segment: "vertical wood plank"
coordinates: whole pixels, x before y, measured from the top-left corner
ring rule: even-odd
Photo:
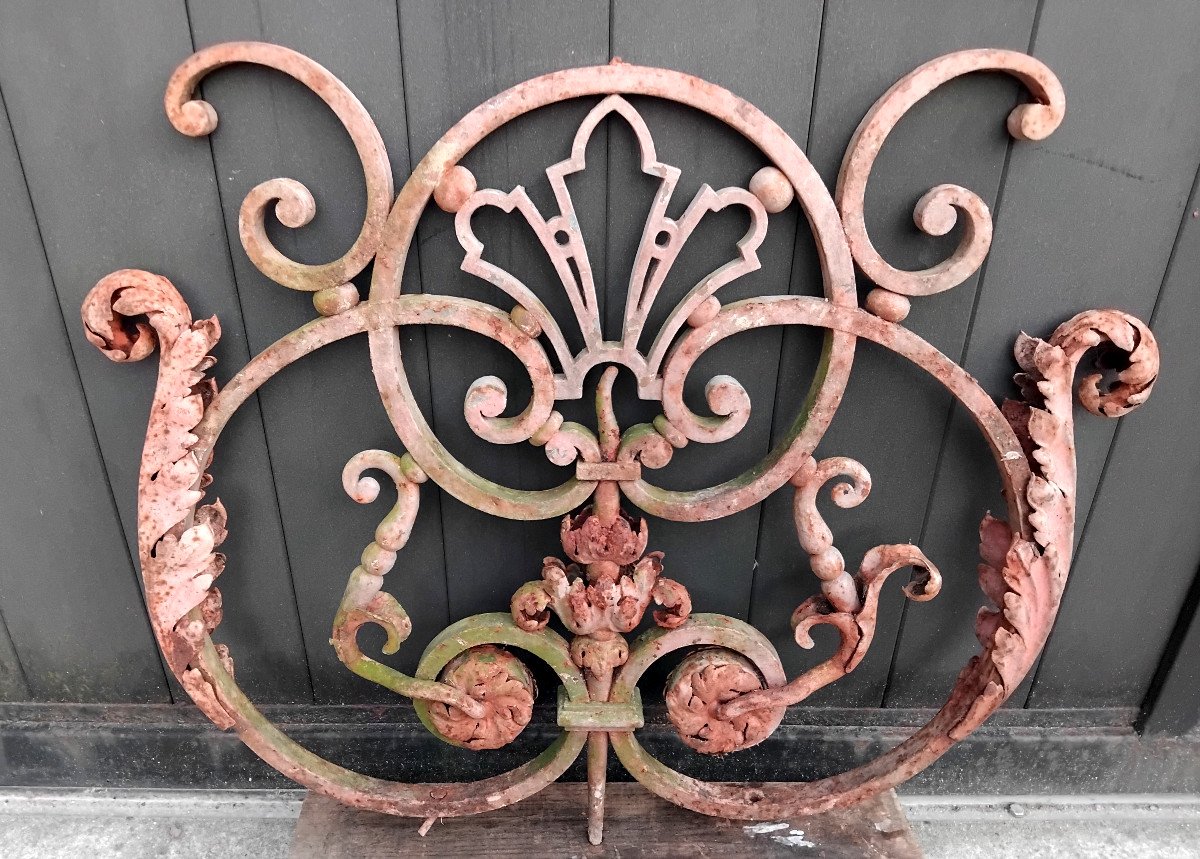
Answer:
[[[1144,7],[1047,1],[1040,16],[1033,52],[1059,75],[1067,94],[1067,115],[1062,127],[1042,144],[1014,146],[995,237],[964,364],[994,396],[1010,394],[1011,346],[1020,329],[1042,336],[1081,309],[1115,306],[1147,319],[1159,290],[1200,151],[1200,106],[1192,84],[1200,74],[1200,57],[1193,48],[1200,29],[1200,5],[1176,2]],[[887,701],[891,706],[929,706],[941,701],[959,669],[978,648],[970,621],[982,600],[972,574],[978,559],[974,532],[985,509],[1001,510],[992,467],[974,427],[957,411],[949,427],[928,516],[925,549],[946,574],[947,588],[903,627]],[[1086,520],[1117,423],[1081,414],[1075,431],[1079,455],[1078,522]],[[1117,664],[1126,657],[1122,649],[1095,644],[1088,664]],[[1074,566],[1073,582],[1090,581],[1101,561],[1092,555]],[[1095,600],[1127,601],[1125,586],[1093,596]],[[1073,615],[1074,586],[1068,585],[1063,618]],[[1009,702],[1019,706],[1026,694],[1019,690]],[[1098,681],[1101,672],[1092,671],[1081,682]]]
[[[1197,321],[1200,317],[1200,190],[1194,186],[1180,223],[1173,257],[1150,323],[1161,349],[1161,375],[1149,402],[1120,421],[1100,487],[1082,535],[1066,599],[1045,652],[1028,702],[1037,707],[1136,706],[1142,702],[1171,635],[1200,559],[1200,504],[1195,487],[1200,484],[1200,448],[1194,443],[1200,419],[1200,365],[1194,347]],[[1187,676],[1187,657],[1181,653],[1180,671]],[[1107,666],[1105,671],[1091,670],[1099,658]],[[1085,413],[1080,420],[1096,420]]]
[[[768,2],[748,4],[674,2],[662,3],[615,0],[613,7],[613,53],[628,62],[679,69],[725,87],[761,109],[802,145],[808,132],[822,10],[821,2]],[[745,386],[752,405],[750,421],[736,437],[715,445],[693,444],[677,452],[667,468],[647,474],[649,481],[672,489],[699,488],[728,480],[759,462],[769,449],[782,331],[773,327],[743,334],[716,346],[690,372],[684,397],[704,414],[703,385],[716,374],[730,374]],[[695,610],[720,612],[745,619],[750,612],[761,508],[756,507],[710,524],[676,523],[650,518],[652,547],[665,552],[666,572],[689,588]],[[662,101],[634,100],[654,135],[658,159],[683,170],[668,214],[678,216],[701,185],[745,187],[755,172],[770,162],[753,144],[723,124],[689,108]],[[610,132],[607,316],[611,333],[619,333],[630,273],[655,186],[640,173],[633,136],[617,123]],[[645,329],[655,332],[675,303],[704,276],[736,255],[734,244],[745,232],[749,219],[738,210],[707,215],[669,273]],[[757,252],[763,267],[722,288],[718,296],[723,305],[742,298],[788,293],[800,213],[796,205],[769,217],[767,237]],[[628,405],[637,420],[650,419],[661,410],[656,404]]]
[[[1185,599],[1176,626],[1148,695],[1142,706],[1143,710],[1140,727],[1143,733],[1151,735],[1180,735],[1200,729],[1200,700],[1195,693],[1200,680],[1200,614],[1196,611],[1200,602],[1200,574]]]
[[[0,698],[10,700],[129,701],[160,703],[171,700],[101,460],[78,374],[3,100],[0,96],[0,291],[12,299],[10,310],[0,316],[0,487],[0,613]]]
[[[339,661],[329,642],[330,630],[348,575],[395,496],[387,487],[374,505],[356,505],[341,490],[341,469],[353,454],[369,448],[398,451],[400,445],[384,411],[371,372],[366,337],[356,337],[325,348],[283,372],[260,391],[274,480],[316,700],[322,702],[355,703],[392,700],[395,695],[350,673]],[[283,74],[243,65],[208,79],[204,92],[223,117],[212,143],[233,264],[245,317],[251,352],[258,353],[284,334],[317,317],[308,294],[291,291],[267,279],[250,262],[237,238],[238,210],[246,193],[264,179],[286,175],[307,185],[317,202],[317,218],[301,230],[276,229],[273,234],[285,254],[310,264],[338,258],[352,244],[362,224],[366,202],[362,168],[347,132],[320,99]],[[224,0],[191,4],[191,19],[197,45],[248,38],[288,45],[326,66],[360,98],[377,124],[400,182],[408,175],[409,162],[396,5],[385,0],[357,4],[353,13],[329,3]],[[426,490],[414,532],[385,586],[411,612],[413,635],[394,660],[404,670],[413,670],[424,644],[448,622],[437,494]],[[420,332],[406,338],[405,356],[416,391],[427,388],[423,339]],[[379,630],[368,626],[361,634],[365,650],[378,658]],[[358,279],[365,295],[368,272]]]
[[[823,501],[821,508],[852,571],[870,548],[881,543],[918,542],[951,397],[926,374],[891,353],[860,341],[845,398],[820,448],[818,456],[849,456],[865,464],[874,479],[871,496],[859,509],[843,510]],[[895,81],[929,59],[962,48],[989,46],[1026,50],[1036,8],[1035,0],[1018,3],[956,2],[911,4],[900,13],[895,6],[858,0],[827,4],[808,156],[832,189],[850,135],[868,109]],[[927,189],[944,182],[958,183],[995,202],[1009,142],[1003,121],[1019,90],[1009,78],[977,74],[952,82],[917,105],[890,135],[876,163],[867,190],[866,210],[869,233],[885,259],[901,268],[924,268],[943,260],[957,244],[958,234],[937,241],[919,232],[912,222],[913,204]],[[788,621],[792,609],[819,588],[794,533],[791,492],[784,489],[765,503],[752,621],[771,637],[792,674],[822,658],[802,652],[794,643]],[[883,591],[872,650],[854,673],[810,698],[812,704],[874,707],[882,701],[904,601],[896,584]],[[948,292],[915,300],[905,325],[957,360],[964,349],[978,276]],[[775,431],[782,434],[799,409],[813,366],[806,332],[789,332],[784,341]],[[793,289],[819,283],[820,273],[810,242],[799,245]],[[919,617],[927,606],[910,607]],[[862,279],[863,294],[873,286]]]
[[[414,160],[422,156],[445,131],[479,103],[528,78],[565,67],[604,63],[608,58],[608,9],[602,4],[579,2],[424,3],[401,1],[400,12],[407,117]],[[455,329],[431,328],[427,332],[432,385],[431,425],[453,454],[491,480],[518,488],[540,488],[559,484],[571,473],[548,463],[542,450],[528,445],[499,448],[475,436],[463,420],[463,398],[470,383],[482,375],[497,375],[508,384],[510,405],[519,410],[530,394],[527,374],[505,349],[489,340]],[[450,613],[455,619],[478,612],[504,610],[517,586],[539,576],[543,558],[558,548],[558,522],[516,523],[491,517],[444,495],[442,508]],[[544,169],[569,153],[574,131],[590,106],[572,103],[537,112],[495,132],[463,160],[482,186],[507,191],[522,183],[545,212],[551,199]],[[429,206],[417,234],[422,292],[466,296],[507,308],[507,298],[491,286],[458,270],[464,253],[455,236],[452,216]],[[485,258],[521,277],[554,311],[565,303],[548,262],[520,217],[483,212],[474,221],[486,248]],[[603,227],[603,159],[599,176],[581,176],[583,189],[576,191],[581,223]],[[582,403],[558,406],[570,418],[590,419]]]
[[[70,3],[4,4],[0,11],[0,72],[16,142],[21,154],[64,319],[76,321],[83,296],[102,275],[121,267],[147,268],[176,282],[198,316],[219,315],[224,332],[217,372],[222,382],[249,357],[231,273],[208,145],[177,135],[162,113],[162,94],[169,72],[193,50],[183,3],[139,0],[108,8]],[[262,701],[310,701],[311,691],[303,662],[294,658],[302,649],[257,405],[251,401],[230,428],[214,469],[214,488],[231,511],[230,569],[220,582],[228,609],[218,637],[232,646],[243,688]],[[137,467],[158,358],[130,367],[114,367],[86,342],[75,321],[69,337],[128,544],[134,545]],[[90,644],[124,675],[134,672],[103,636]],[[110,628],[126,625],[124,613],[100,615]],[[44,626],[45,634],[63,634]]]
[[[30,700],[32,696],[21,665],[2,615],[0,615],[0,701],[11,702]],[[165,680],[161,690],[166,694]]]

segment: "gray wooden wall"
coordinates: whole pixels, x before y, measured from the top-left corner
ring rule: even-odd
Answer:
[[[122,0],[95,2],[0,3],[0,351],[0,700],[159,703],[187,700],[167,679],[146,622],[133,554],[137,465],[155,366],[111,366],[82,337],[77,310],[90,285],[117,267],[146,268],[171,278],[197,313],[221,318],[220,378],[314,314],[307,298],[267,282],[248,262],[236,238],[241,197],[263,178],[294,176],[315,192],[319,214],[306,229],[276,232],[285,251],[310,263],[337,257],[357,233],[364,204],[361,173],[347,136],[315,97],[279,74],[243,67],[216,73],[203,86],[222,123],[210,140],[177,135],[161,112],[162,89],[173,67],[198,47],[236,38],[274,41],[305,52],[340,76],[371,111],[388,145],[398,182],[447,127],[493,93],[545,71],[622,59],[690,71],[745,96],[784,126],[831,184],[850,133],[869,106],[898,76],[952,49],[991,46],[1032,52],[1057,72],[1067,92],[1067,120],[1044,143],[1012,145],[1002,121],[1020,91],[1007,77],[981,74],[946,86],[911,112],[885,146],[867,193],[868,225],[884,256],[903,267],[932,264],[954,244],[919,235],[910,219],[916,197],[942,181],[977,190],[996,213],[996,242],[982,272],[951,292],[916,301],[908,324],[1002,396],[1010,391],[1012,341],[1021,329],[1039,336],[1083,308],[1117,306],[1150,321],[1163,349],[1163,374],[1149,405],[1118,423],[1081,415],[1078,555],[1058,623],[1039,665],[1010,707],[1135,709],[1180,666],[1200,662],[1197,635],[1185,636],[1200,553],[1200,445],[1195,444],[1200,358],[1192,343],[1200,309],[1200,50],[1200,5],[1189,0],[1148,4],[1055,0],[667,2],[418,2],[414,0]],[[374,389],[364,341],[354,338],[288,369],[242,409],[219,448],[214,487],[232,514],[222,639],[233,647],[241,684],[258,702],[321,704],[389,701],[389,695],[346,672],[326,641],[342,586],[382,511],[355,505],[340,491],[340,467],[362,448],[399,448]],[[925,707],[939,704],[975,644],[977,521],[1001,504],[984,444],[941,389],[895,356],[863,343],[843,406],[820,452],[857,457],[872,471],[876,489],[864,507],[828,514],[850,563],[875,543],[917,541],[945,573],[944,593],[930,604],[908,605],[889,587],[872,651],[856,673],[811,701],[824,707]],[[395,661],[411,668],[425,641],[452,619],[499,609],[557,547],[557,522],[522,524],[490,519],[426,486],[416,532],[387,585],[413,616],[416,630]],[[652,541],[700,609],[746,617],[772,636],[791,671],[820,658],[790,642],[790,610],[817,589],[791,528],[789,494],[717,524],[651,523]],[[749,334],[713,351],[694,379],[728,371],[747,386],[755,408],[749,426],[733,441],[681,450],[662,480],[688,488],[725,479],[762,456],[795,414],[816,358],[812,332],[769,330]],[[408,369],[430,422],[455,453],[494,480],[536,488],[562,479],[535,448],[493,448],[470,434],[461,417],[464,388],[492,362],[519,398],[522,370],[480,337],[442,330],[406,332]],[[612,326],[616,321],[649,190],[636,172],[629,130],[611,124],[593,144],[576,196]],[[728,129],[678,106],[639,102],[665,161],[683,168],[680,200],[701,185],[744,184],[763,158]],[[548,194],[542,169],[563,157],[588,103],[566,103],[506,127],[469,156],[468,165],[491,188],[525,183],[537,200]],[[729,296],[820,292],[812,238],[792,212],[772,219],[761,270],[727,289]],[[499,300],[495,291],[463,274],[449,216],[431,211],[423,221],[405,288]],[[667,286],[677,292],[729,254],[745,223],[719,214],[704,225]],[[483,215],[481,230],[499,262],[550,288],[528,234]],[[622,388],[618,414],[626,425],[654,414]]]

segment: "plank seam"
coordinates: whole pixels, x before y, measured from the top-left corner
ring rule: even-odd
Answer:
[[[32,698],[31,692],[26,671],[12,638],[5,619],[2,607],[0,605],[0,641],[7,642],[7,649],[12,652],[15,662],[16,675],[14,679],[21,685],[18,691],[26,700]]]
[[[288,574],[288,580],[303,655],[305,670],[309,685],[309,698],[315,703],[316,686],[310,660],[304,644],[306,639],[288,543],[287,532],[284,522],[265,415],[259,392],[252,394],[259,419],[268,470],[272,477],[271,488]],[[231,280],[237,302],[242,331],[249,349],[249,334],[246,327],[242,292],[234,260],[234,255],[225,212],[225,201],[218,175],[215,152],[211,136],[206,134],[205,139],[210,157],[218,204],[221,214],[221,226],[227,252]],[[185,2],[184,6],[192,52],[196,50],[195,38],[189,2]],[[263,27],[260,4],[256,3],[259,26],[259,37],[263,38]],[[276,127],[276,138],[280,137],[277,119],[273,110]]]
[[[1159,288],[1150,314],[1149,325],[1153,328],[1173,271],[1178,250],[1182,241],[1186,225],[1191,216],[1192,203],[1200,192],[1200,163],[1198,163],[1190,190],[1185,202],[1175,237],[1165,265]],[[1117,421],[1105,458],[1093,497],[1081,528],[1062,599],[1064,603],[1069,596],[1076,565],[1088,535],[1093,516],[1104,488],[1111,460],[1116,449],[1124,423]],[[1030,689],[1024,706],[1029,707],[1038,688],[1042,664],[1040,656],[1038,663],[1034,670]],[[1171,657],[1170,650],[1170,638],[1154,675],[1155,679],[1164,670],[1163,661]],[[1055,631],[1053,627],[1042,651],[1043,657],[1053,646]]]
[[[946,407],[941,441],[936,460],[917,544],[923,546],[930,524],[937,485],[941,475],[951,427],[954,421],[956,401],[952,400]],[[976,279],[971,309],[958,360],[959,365],[965,367],[991,258],[989,254],[983,261]],[[888,707],[893,687],[893,682],[910,609],[910,600],[905,600],[902,604],[891,658],[881,698],[880,707]],[[993,207],[993,223],[998,225],[1001,217],[1005,189],[1007,185],[1014,140],[1010,138],[1007,142]],[[1033,53],[1045,0],[1038,0],[1032,19],[1027,53]]]
[[[803,152],[807,160],[811,146],[821,74],[821,59],[825,44],[826,26],[826,4],[824,0],[821,4],[817,50],[814,58],[813,79],[807,116]],[[752,567],[746,614],[747,621],[754,625],[753,613],[760,566],[757,560],[761,554],[767,518],[764,514],[764,506],[770,499],[764,499],[757,507],[758,518],[756,532],[754,562]],[[785,329],[780,338],[780,345],[775,375],[776,382],[769,420],[769,450],[774,448],[778,441],[779,430],[777,424],[780,394],[783,385],[784,357],[789,331]],[[789,275],[789,294],[795,294],[796,285],[799,280],[798,261],[803,255],[798,252],[802,234],[808,219],[798,216],[796,234],[793,244]]]
[[[121,520],[107,460],[104,456],[95,424],[88,392],[83,383],[74,349],[70,346],[71,336],[64,312],[57,282],[46,250],[44,236],[21,153],[19,143],[3,93],[3,87],[0,83],[0,106],[12,140],[17,161],[46,270],[47,276],[54,291],[67,352],[87,411],[87,424],[92,438],[93,448],[105,476],[105,484],[110,502],[110,513],[117,524],[121,539],[125,543],[129,562],[129,573],[134,577],[135,589],[143,605],[144,618],[149,616],[134,554]],[[176,704],[168,679],[168,674],[163,656],[158,648],[154,648],[162,676],[162,685],[169,701]],[[29,693],[32,694],[16,643],[10,639]]]
[[[399,53],[400,89],[404,104],[405,132],[409,174],[413,172],[417,156],[413,145],[412,132],[413,123],[409,114],[410,95],[407,86],[409,78],[404,61],[404,49],[402,0],[396,0],[397,30],[397,48]],[[448,555],[446,550],[447,534],[442,490],[435,485],[431,487],[437,499],[438,528],[442,565],[442,574],[446,603],[446,620],[447,626],[455,620],[451,607],[451,586]],[[414,336],[419,337],[425,357],[426,391],[430,392],[431,407],[428,419],[431,430],[436,434],[436,410],[432,409],[433,359],[429,345],[429,338],[422,327]],[[423,295],[426,288],[423,279],[423,242],[415,232],[413,246],[415,251],[414,262],[419,289]],[[418,222],[417,232],[421,229]]]
[[[1168,714],[1158,710],[1165,698],[1180,699],[1180,686],[1188,686],[1189,680],[1175,673],[1176,664],[1181,654],[1198,649],[1193,642],[1200,637],[1200,622],[1197,618],[1197,611],[1200,606],[1200,569],[1198,569],[1186,595],[1177,618],[1143,700],[1133,727],[1139,734],[1162,735],[1184,735],[1200,724],[1200,701],[1194,695],[1190,696],[1190,716],[1185,704],[1184,713]]]

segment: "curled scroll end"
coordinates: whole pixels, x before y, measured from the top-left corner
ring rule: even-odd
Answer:
[[[423,482],[424,474],[411,460],[383,450],[372,449],[358,453],[348,461],[342,472],[343,490],[356,502],[366,504],[378,499],[381,484],[374,478],[363,474],[369,469],[376,469],[388,475],[395,487],[397,493],[396,502],[376,528],[374,541],[363,554],[363,564],[376,575],[384,575],[395,563],[395,553],[405,546],[411,534],[419,506],[419,483]]]
[[[619,461],[637,461],[650,470],[665,467],[671,460],[676,447],[660,428],[657,418],[654,424],[638,424],[629,428],[622,437],[617,457]],[[686,444],[686,438],[667,423],[664,418],[662,423],[667,426],[674,437],[680,439]]]
[[[495,421],[504,411],[507,406],[507,388],[503,380],[495,376],[489,375],[480,378],[471,383],[464,400],[464,416],[467,423],[478,436],[494,443],[505,443],[511,440],[504,431],[503,420]]]
[[[811,635],[811,628],[818,623],[824,622],[823,618],[830,609],[826,601],[819,597],[815,597],[807,600],[796,609],[791,619],[794,633],[794,638],[798,646],[806,650],[814,648],[815,643]],[[818,603],[825,610],[821,611],[818,607]]]
[[[857,578],[864,592],[864,604],[872,613],[877,602],[878,594],[884,580],[893,572],[909,566],[912,570],[909,581],[902,590],[909,599],[920,602],[931,600],[940,593],[942,577],[937,567],[915,544],[888,544],[874,547],[864,556]]]
[[[1036,101],[1016,106],[1010,113],[1007,119],[1008,132],[1017,140],[1036,141],[1045,139],[1059,127],[1066,113],[1065,95],[1061,83],[1051,69],[1040,61],[1028,55],[1010,52],[998,52],[1006,59],[999,67],[1013,73],[1025,86]]]
[[[116,362],[135,362],[143,359],[153,352],[157,344],[157,339],[151,327],[147,324],[135,322],[124,322],[119,318],[114,318],[106,325],[93,327],[89,323],[85,329],[86,339],[95,346],[110,360]]]
[[[365,476],[358,479],[353,485],[351,489],[348,493],[353,500],[361,504],[369,504],[377,499],[381,488],[379,482],[374,478],[369,476]]]
[[[927,565],[913,564],[909,582],[904,585],[902,589],[906,596],[911,600],[920,602],[930,600],[937,596],[941,588],[941,574],[932,564]]]
[[[565,467],[580,460],[584,462],[599,462],[601,458],[599,445],[594,434],[587,427],[575,422],[561,422],[562,415],[554,411],[551,416],[557,416],[558,426],[545,442],[544,449],[547,459],[554,464]]]
[[[244,217],[247,213],[247,206],[255,205],[261,198],[260,209],[265,209],[267,201],[274,200],[276,217],[285,226],[291,228],[299,228],[311,222],[316,213],[316,201],[306,186],[295,180],[287,178],[276,178],[261,183],[251,190],[244,201],[242,211]]]
[[[843,647],[848,645],[852,648],[863,635],[853,613],[836,610],[825,596],[816,596],[805,601],[793,613],[791,620],[796,644],[805,649],[812,649],[815,643],[811,635],[812,628],[821,624],[832,625],[838,630]]]
[[[176,106],[168,102],[165,107],[169,120],[174,128],[181,133],[190,137],[201,137],[212,133],[218,125],[218,116],[216,110],[209,102],[198,99],[192,99]]]
[[[710,443],[728,440],[738,434],[748,422],[751,406],[749,395],[740,382],[730,376],[722,374],[712,377],[705,386],[705,400],[714,416],[697,416],[686,408],[669,410],[668,419],[690,439]]]
[[[983,233],[975,242],[984,242],[983,253],[986,254],[991,238],[991,215],[986,203],[975,193],[961,186],[950,184],[941,184],[927,191],[918,201],[914,209],[914,222],[919,229],[931,236],[941,236],[950,232],[957,222],[959,211],[965,212],[974,231]]]
[[[390,593],[381,592],[374,597],[363,612],[366,618],[383,628],[387,636],[386,642],[382,645],[381,650],[384,654],[393,654],[397,652],[401,644],[410,634],[412,626],[407,613]]]
[[[269,241],[264,228],[266,206],[275,201],[279,221],[292,228],[311,222],[315,208],[310,193],[294,180],[274,179],[257,186],[248,194],[241,208],[242,243],[251,261],[266,277],[290,289],[312,292],[350,282],[375,255],[392,201],[393,181],[386,148],[368,112],[350,90],[328,70],[307,57],[281,46],[258,42],[229,42],[202,48],[178,66],[167,83],[163,105],[173,127],[187,136],[209,135],[218,125],[217,113],[209,103],[195,97],[201,81],[214,70],[236,63],[249,63],[272,68],[291,76],[316,94],[334,112],[352,139],[364,171],[367,196],[367,212],[358,235],[350,249],[337,260],[318,265],[302,264],[285,256]]]
[[[864,468],[860,472],[850,476],[854,479],[850,481],[838,481],[831,488],[830,495],[835,504],[839,507],[845,509],[850,509],[858,506],[868,498],[871,490],[871,479]]]
[[[358,645],[354,641],[359,628],[369,622],[381,627],[387,636],[386,641],[381,647],[383,654],[394,654],[411,632],[411,622],[403,608],[390,594],[380,593],[367,607],[350,611],[340,618],[334,629],[334,636],[332,642],[338,651],[352,642],[356,650]]]
[[[834,482],[830,493],[835,503],[841,508],[853,508],[865,501],[871,490],[871,479],[868,470],[860,463],[847,457],[832,457],[818,461],[807,457],[790,481],[796,488],[793,503],[793,513],[799,541],[814,563],[833,545],[833,534],[817,506],[817,494],[825,484],[839,477],[849,478]],[[824,564],[828,571],[822,578],[827,581],[838,577],[845,570],[838,553],[836,569]],[[821,575],[818,565],[813,570]]]
[[[376,449],[370,449],[357,453],[347,461],[342,473],[342,486],[347,495],[360,504],[368,504],[377,499],[380,491],[380,484],[375,478],[363,475],[366,470],[375,469],[386,473],[397,486],[408,481],[401,457],[390,452]]]
[[[739,381],[728,375],[718,375],[711,378],[705,386],[705,398],[712,415],[696,415],[684,401],[682,380],[672,378],[669,372],[664,380],[661,402],[664,412],[662,423],[668,434],[664,435],[673,447],[682,447],[672,436],[679,435],[685,443],[689,440],[704,443],[713,443],[727,440],[738,434],[749,421],[751,405],[749,394]]]
[[[331,642],[342,661],[348,664],[361,657],[356,638],[359,628],[368,623],[376,624],[386,632],[387,640],[381,649],[386,654],[394,654],[410,634],[412,629],[411,620],[399,602],[390,594],[381,590],[383,581],[382,576],[373,575],[360,566],[353,571],[349,580],[334,621]]]
[[[958,218],[954,200],[958,195],[967,194],[979,199],[968,190],[959,186],[944,184],[928,190],[917,202],[913,215],[916,226],[928,235],[939,236],[949,233],[956,223]]]
[[[166,278],[144,271],[127,269],[114,272],[101,279],[87,294],[80,310],[86,338],[113,362],[139,361],[150,355],[158,344],[155,322],[176,328],[191,322],[191,313],[179,292]]]
[[[714,414],[728,418],[737,417],[741,418],[743,423],[750,411],[750,401],[749,396],[744,387],[733,377],[726,375],[718,375],[709,380],[705,388],[706,401]]]
[[[1097,372],[1085,374],[1079,382],[1077,393],[1081,404],[1091,413],[1103,417],[1120,417],[1130,412],[1148,399],[1158,375],[1160,366],[1159,347],[1153,333],[1145,323],[1133,316],[1117,309],[1084,311],[1058,327],[1050,339],[1051,344],[1062,348],[1074,363],[1079,361],[1090,348],[1101,347],[1096,360]],[[1106,372],[1115,374],[1115,379],[1106,382]]]
[[[286,227],[297,228],[308,224],[316,214],[316,204],[311,192],[302,184],[289,178],[275,178],[256,185],[244,198],[239,213],[239,233],[244,248],[248,256],[263,273],[280,283],[279,276],[287,264],[266,234],[266,211],[273,203],[276,217]],[[325,284],[314,285],[289,280],[285,285],[308,291],[319,291]]]
[[[674,449],[667,439],[656,433],[652,435],[647,435],[637,454],[638,460],[646,467],[650,469],[664,468],[672,460]]]
[[[1045,139],[1059,127],[1065,114],[1065,102],[1060,87],[1057,92],[1057,99],[1052,100],[1052,104],[1020,104],[1010,112],[1007,121],[1008,130],[1015,139],[1026,141],[1036,141]]]

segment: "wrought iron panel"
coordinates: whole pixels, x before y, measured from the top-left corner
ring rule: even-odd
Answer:
[[[589,837],[601,841],[606,761],[610,746],[630,773],[658,795],[702,813],[742,819],[782,818],[854,803],[910,778],[981,724],[1018,686],[1046,641],[1070,567],[1076,476],[1071,395],[1076,369],[1089,357],[1077,394],[1088,412],[1117,418],[1147,399],[1159,369],[1156,339],[1142,322],[1117,310],[1086,311],[1063,323],[1046,341],[1022,334],[1016,344],[1018,396],[998,406],[965,370],[902,325],[913,300],[952,288],[977,272],[989,249],[993,227],[986,203],[967,188],[939,184],[917,202],[913,220],[928,235],[946,235],[962,220],[960,244],[946,260],[920,272],[894,268],[873,247],[863,219],[866,187],[875,157],[904,113],[940,84],[973,71],[1001,71],[1017,77],[1032,98],[1008,114],[1008,131],[1019,140],[1040,140],[1053,132],[1065,114],[1064,92],[1052,72],[1031,56],[1004,50],[965,50],[933,60],[904,77],[874,104],[849,143],[832,196],[795,142],[758,109],[724,89],[683,73],[622,63],[554,72],[502,92],[467,115],[433,146],[395,197],[386,149],[363,105],[328,70],[288,48],[250,42],[215,45],[187,58],[168,83],[164,107],[176,130],[198,138],[217,128],[217,112],[194,93],[206,73],[230,63],[256,63],[288,73],[325,100],[349,132],[366,172],[367,212],[357,239],[341,258],[319,265],[296,263],[270,242],[267,212],[294,229],[313,219],[316,203],[303,184],[275,178],[254,187],[241,206],[240,237],[248,257],[271,281],[311,295],[318,317],[254,357],[221,391],[207,374],[221,330],[217,318],[197,320],[169,281],[145,271],[119,270],[97,283],[82,307],[87,337],[113,361],[139,360],[160,349],[160,371],[140,468],[138,543],[150,619],[167,663],[205,714],[295,781],[357,807],[433,821],[516,803],[557,779],[587,747]],[[398,784],[351,772],[297,745],[261,714],[236,685],[232,655],[211,637],[220,625],[225,511],[218,499],[204,504],[217,439],[233,413],[276,372],[329,343],[365,333],[379,392],[401,444],[397,451],[365,450],[345,464],[342,486],[360,504],[378,500],[382,473],[397,495],[350,576],[329,639],[342,662],[358,676],[412,699],[424,725],[444,741],[472,750],[511,743],[529,721],[538,689],[513,647],[543,660],[557,677],[559,737],[538,758],[506,774],[468,784]],[[942,581],[937,565],[914,544],[877,545],[851,572],[816,504],[826,485],[841,508],[856,508],[871,492],[871,475],[851,457],[813,457],[844,393],[859,338],[874,341],[934,377],[967,409],[992,451],[1007,505],[1005,518],[986,517],[980,527],[979,583],[988,602],[975,619],[981,650],[963,669],[946,703],[923,728],[869,765],[818,782],[751,786],[705,783],[671,770],[636,740],[643,718],[638,681],[653,662],[673,651],[689,650],[666,682],[666,711],[684,743],[704,755],[737,752],[768,738],[791,706],[855,669],[870,647],[881,588],[891,572],[912,570],[903,594],[916,603],[936,598]],[[434,638],[411,677],[363,653],[356,632],[367,623],[387,631],[384,653],[395,653],[412,630],[407,611],[382,587],[410,534],[427,480],[479,510],[520,521],[561,517],[562,552],[513,595],[508,611],[464,618]],[[821,588],[791,615],[797,645],[811,648],[813,626],[832,624],[841,641],[833,656],[789,680],[770,641],[734,617],[694,612],[685,581],[673,580],[643,521],[622,508],[621,497],[643,512],[678,521],[718,520],[756,504],[790,484],[798,541]],[[682,446],[729,440],[745,427],[752,403],[737,379],[718,374],[705,385],[706,414],[684,403],[684,385],[695,362],[712,346],[747,329],[797,324],[825,330],[824,350],[804,408],[773,451],[739,477],[699,490],[667,490],[651,478]],[[462,404],[465,423],[488,443],[534,445],[566,473],[554,489],[525,490],[492,483],[456,459],[422,417],[405,373],[398,330],[403,325],[454,326],[488,337],[510,350],[530,376],[531,398],[516,412],[503,379],[486,374],[471,385]],[[620,338],[606,340],[592,267],[566,178],[586,168],[587,141],[603,122],[627,123],[643,170],[658,186],[632,263]],[[740,187],[701,187],[673,218],[679,169],[659,159],[649,128],[627,96],[655,97],[687,105],[726,123],[759,148],[765,164]],[[596,100],[561,159],[545,168],[554,207],[543,213],[523,188],[482,188],[460,160],[493,130],[535,109],[576,97]],[[768,296],[722,304],[720,289],[761,266],[757,252],[775,215],[794,206],[808,219],[820,254],[824,297]],[[496,287],[498,304],[405,291],[401,275],[420,215],[431,201],[453,215],[464,271]],[[569,303],[571,319],[556,319],[529,284],[489,261],[472,216],[490,206],[532,228]],[[645,326],[674,262],[706,214],[739,207],[750,219],[734,257],[697,281],[652,333]],[[634,375],[638,396],[662,406],[653,422],[620,428],[611,389],[621,367]],[[585,396],[587,373],[600,365],[593,427],[565,421],[555,405]],[[350,280],[373,262],[370,293],[364,301]],[[876,285],[859,306],[855,265]],[[654,628],[633,641],[628,638],[652,607]]]

